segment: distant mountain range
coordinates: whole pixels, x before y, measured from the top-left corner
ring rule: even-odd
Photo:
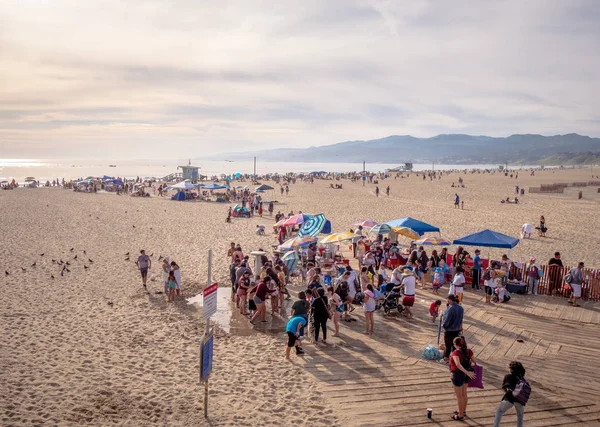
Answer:
[[[213,159],[237,161],[247,160],[256,155],[260,161],[307,162],[337,162],[358,163],[364,161],[371,163],[428,163],[433,161],[448,164],[501,164],[505,163],[538,164],[597,164],[600,159],[600,138],[593,138],[576,134],[545,136],[533,134],[519,134],[503,137],[476,136],[457,134],[444,134],[429,138],[420,138],[396,135],[368,141],[349,141],[329,145],[299,149],[286,148],[239,153],[228,153],[213,157]]]

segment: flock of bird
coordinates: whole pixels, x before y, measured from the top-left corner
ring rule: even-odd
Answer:
[[[71,248],[69,251],[70,253],[68,261],[63,261],[63,259],[51,259],[53,265],[57,265],[60,269],[58,274],[62,277],[67,273],[71,273],[71,268],[73,268],[71,263],[77,261],[81,261],[84,257],[79,258],[77,253],[71,259],[70,256],[75,252],[75,248]],[[91,258],[87,257],[87,265],[85,259],[83,262],[83,269],[88,270],[91,266],[88,264],[93,264],[94,262]],[[36,260],[30,267],[35,269],[39,263]],[[11,276],[11,272],[5,269],[5,277]],[[20,268],[22,273],[26,273],[27,269],[21,266]],[[38,255],[42,258],[45,256],[45,252]],[[87,251],[83,249],[83,255],[87,255]],[[51,274],[50,278],[55,279],[54,274]]]
[[[71,273],[71,268],[73,268],[71,263],[77,261],[81,262],[83,259],[83,269],[87,271],[94,262],[91,258],[87,257],[87,251],[83,250],[83,256],[79,257],[78,254],[74,254],[75,248],[71,248],[69,251],[70,253],[69,258],[66,262],[62,258],[58,259],[52,259],[51,261],[53,265],[60,267],[58,274],[62,277],[67,273]],[[130,261],[130,252],[125,253],[125,261]],[[14,273],[7,270],[5,270],[5,277],[7,277]],[[29,268],[36,268],[38,264],[36,260]],[[26,273],[27,269],[23,267],[20,267],[22,273]],[[158,259],[159,262],[164,258],[161,254]],[[42,253],[38,255],[43,258],[46,253]],[[51,274],[50,278],[55,280],[55,275]],[[153,253],[148,256],[153,257]],[[71,259],[70,257],[73,253],[74,255]],[[83,258],[87,258],[87,265],[85,259]]]

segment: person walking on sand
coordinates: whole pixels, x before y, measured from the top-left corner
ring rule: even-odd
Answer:
[[[517,361],[510,361],[509,366],[510,374],[506,375],[503,380],[502,387],[505,393],[500,403],[496,412],[493,427],[500,427],[502,417],[507,410],[514,406],[517,416],[517,427],[523,427],[524,413],[524,408],[529,398],[531,387],[529,383],[525,379],[525,369],[521,363]]]
[[[143,288],[147,291],[147,279],[148,271],[151,267],[151,261],[150,256],[146,255],[145,250],[141,250],[140,255],[137,260],[136,264],[141,274],[143,284]]]
[[[376,197],[380,197],[379,196],[380,191],[378,186],[376,186],[376,192],[375,190],[376,194]]]
[[[456,192],[455,195],[455,200],[454,204],[455,208],[458,208],[460,203],[460,198],[458,194]]]
[[[390,194],[390,186],[387,186],[386,190],[386,194],[388,198]]]
[[[453,344],[456,349],[452,352],[450,360],[450,370],[452,374],[451,381],[453,385],[457,401],[458,409],[452,417],[453,420],[460,421],[464,420],[468,403],[467,390],[469,380],[475,379],[476,375],[472,370],[472,365],[477,364],[472,350],[468,349],[467,344],[464,337],[457,337],[453,340]]]

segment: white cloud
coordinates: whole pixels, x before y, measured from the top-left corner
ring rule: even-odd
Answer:
[[[231,1],[203,4],[196,1],[144,1],[4,0],[0,15],[0,143],[3,157],[32,157],[32,150],[63,156],[95,156],[112,148],[125,156],[137,156],[142,148],[163,157],[159,149],[165,141],[192,156],[202,153],[258,147],[307,146],[401,134],[428,136],[446,132],[503,135],[514,133],[580,133],[600,136],[600,88],[597,81],[600,7],[595,1],[570,1],[440,2],[424,1],[309,1],[303,2]]]

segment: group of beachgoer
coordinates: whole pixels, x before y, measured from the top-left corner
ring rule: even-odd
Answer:
[[[157,293],[164,293],[167,297],[167,302],[172,302],[175,300],[175,296],[181,294],[181,271],[179,266],[175,261],[171,261],[169,257],[160,256],[158,261],[162,261],[161,270],[161,276],[163,284],[163,290],[157,291]],[[141,250],[140,254],[135,263],[140,272],[144,290],[148,293],[147,283],[148,273],[152,265],[152,258],[146,254],[145,250]]]

